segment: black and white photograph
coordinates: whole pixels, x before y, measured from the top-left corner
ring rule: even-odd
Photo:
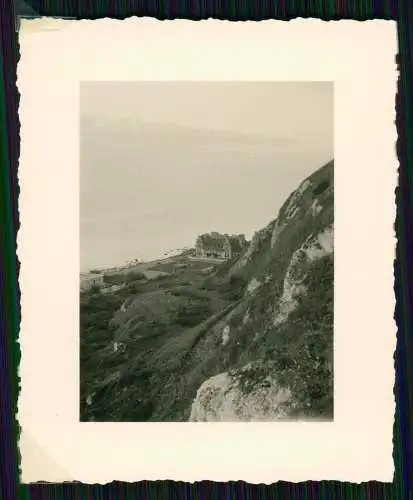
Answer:
[[[325,81],[267,81],[263,82],[199,81],[85,81],[80,83],[80,346],[80,422],[185,422],[334,421],[334,82]]]

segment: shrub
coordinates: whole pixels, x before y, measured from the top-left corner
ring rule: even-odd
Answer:
[[[120,273],[116,273],[118,274],[105,274],[103,278],[105,284],[122,284],[124,281],[124,275]]]
[[[170,277],[169,274],[160,274],[155,278],[154,278],[155,280],[160,281],[168,279]]]
[[[178,311],[176,317],[176,323],[182,326],[194,326],[202,322],[208,318],[212,313],[211,309],[207,303],[203,302],[197,302],[195,303],[191,303],[187,306],[182,306]]]
[[[325,180],[321,182],[314,188],[313,193],[316,196],[321,194],[325,191],[326,191],[329,186],[329,182]]]
[[[239,275],[232,275],[229,280],[224,282],[220,287],[220,292],[223,297],[227,300],[237,300],[241,298],[244,294],[247,283],[246,279]]]
[[[128,293],[129,292],[135,294],[137,294],[141,292],[141,290],[139,286],[139,284],[135,283],[129,283],[127,286]]]
[[[200,287],[201,290],[212,291],[216,289],[217,287],[216,282],[213,277],[209,277],[205,279]]]
[[[99,294],[101,290],[101,289],[100,285],[99,285],[95,283],[95,284],[92,285],[90,289],[90,293],[95,294]]]
[[[125,283],[127,284],[135,281],[144,280],[146,279],[146,277],[144,273],[137,271],[132,271],[127,273],[124,279]]]

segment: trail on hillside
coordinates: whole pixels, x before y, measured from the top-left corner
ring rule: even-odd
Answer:
[[[80,317],[81,343],[81,421],[110,421],[267,420],[289,418],[331,419],[333,414],[334,194],[334,163],[330,162],[303,181],[287,199],[274,219],[256,233],[243,254],[231,261],[223,263],[193,258],[187,253],[139,266],[127,277],[114,275],[109,279],[118,280],[118,289],[111,293],[92,290],[81,295]]]

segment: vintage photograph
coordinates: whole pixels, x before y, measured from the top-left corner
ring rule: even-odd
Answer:
[[[80,422],[200,422],[333,420],[334,416],[334,86],[333,82],[81,82],[80,89]]]

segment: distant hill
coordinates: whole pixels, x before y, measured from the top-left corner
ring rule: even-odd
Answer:
[[[268,420],[291,418],[331,419],[333,415],[333,377],[334,165],[333,160],[304,180],[286,200],[275,219],[255,234],[245,254],[216,268],[178,256],[175,267],[168,261],[168,275],[143,285],[132,283],[114,295],[84,294],[81,300],[81,420],[211,421]]]

